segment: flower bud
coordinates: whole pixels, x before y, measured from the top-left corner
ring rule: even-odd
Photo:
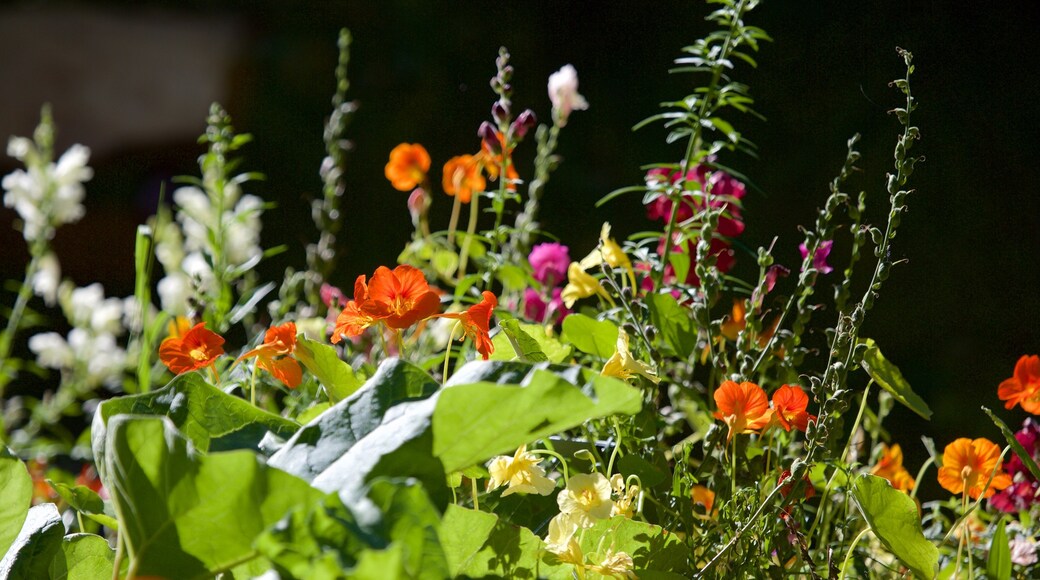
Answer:
[[[484,121],[480,126],[478,130],[478,135],[481,139],[486,149],[490,150],[492,154],[497,154],[501,153],[501,144],[495,128],[488,122]]]
[[[508,104],[502,100],[498,100],[494,104],[491,111],[493,119],[500,125],[509,122],[510,114]]]
[[[523,139],[530,130],[535,127],[537,123],[537,119],[533,111],[529,109],[522,112],[512,124],[512,134],[519,140]]]

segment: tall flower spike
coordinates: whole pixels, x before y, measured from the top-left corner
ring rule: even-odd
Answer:
[[[719,411],[713,414],[715,418],[723,420],[729,428],[728,440],[732,438],[734,434],[759,432],[770,423],[772,413],[766,394],[758,385],[748,382],[737,383],[732,381],[726,381],[714,392],[714,398]]]
[[[433,316],[458,320],[463,328],[464,334],[460,339],[468,337],[473,341],[477,351],[481,354],[484,360],[488,360],[489,356],[494,352],[494,347],[489,335],[490,331],[490,319],[497,304],[497,299],[491,291],[484,291],[482,295],[483,300],[465,311],[457,313],[444,313]]]
[[[302,370],[298,362],[291,357],[296,347],[297,331],[295,322],[288,322],[282,325],[271,327],[265,334],[264,343],[239,357],[238,361],[253,357],[257,357],[257,364],[292,390],[302,383]]]
[[[205,328],[205,322],[200,322],[180,337],[172,336],[167,338],[161,343],[159,351],[159,359],[172,371],[177,375],[211,366],[218,356],[224,354],[223,345],[224,339],[217,334]]]
[[[628,334],[620,328],[615,352],[606,363],[601,372],[602,376],[610,376],[626,380],[638,375],[642,376],[653,383],[658,384],[660,380],[657,376],[652,366],[633,357],[630,351],[630,340]]]
[[[428,153],[422,145],[416,144],[400,143],[390,153],[389,160],[384,169],[384,174],[394,188],[400,191],[409,191],[423,183],[430,168],[431,159]]]

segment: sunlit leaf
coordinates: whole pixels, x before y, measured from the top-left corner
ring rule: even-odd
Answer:
[[[933,578],[938,570],[939,550],[924,536],[917,505],[907,494],[894,489],[885,478],[867,474],[861,474],[854,479],[852,489],[854,497],[871,529],[888,550],[897,557],[920,578]]]
[[[7,580],[35,580],[48,577],[51,562],[61,550],[61,545],[65,530],[55,504],[46,503],[31,507],[27,513],[14,541],[0,562],[0,578]]]
[[[32,495],[32,480],[25,465],[20,459],[7,454],[5,449],[0,448],[0,488],[3,492],[0,502],[0,553],[5,553],[17,537],[30,507]]]
[[[340,358],[333,346],[308,339],[301,335],[297,340],[295,356],[318,380],[325,387],[330,399],[333,403],[339,402],[357,390],[362,385],[362,381],[355,374],[352,367]]]
[[[1014,453],[1023,463],[1033,477],[1040,480],[1040,468],[1031,455],[1018,440],[1008,426],[994,414],[991,410],[986,407],[982,407],[982,409],[998,427]]]
[[[580,351],[606,359],[612,356],[617,346],[618,328],[612,321],[598,321],[579,312],[568,316],[562,322],[562,340],[571,343]]]
[[[115,552],[109,545],[106,539],[96,534],[70,534],[62,539],[60,552],[55,555],[50,564],[49,571],[49,578],[53,580],[91,580],[108,579],[112,577],[115,556]]]
[[[690,310],[679,305],[678,301],[671,294],[648,294],[645,299],[651,315],[651,319],[666,347],[666,351],[674,354],[681,358],[686,358],[696,349],[697,341],[697,329]]]
[[[932,412],[925,401],[914,392],[897,367],[890,362],[886,360],[872,339],[866,339],[862,341],[867,345],[863,358],[862,365],[868,373],[880,386],[893,395],[896,400],[925,419],[930,420]]]
[[[992,537],[986,569],[988,578],[994,580],[1008,580],[1011,578],[1012,566],[1009,542],[1005,530],[1006,519],[1001,518]]]

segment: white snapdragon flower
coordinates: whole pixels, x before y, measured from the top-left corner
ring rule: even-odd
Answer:
[[[109,386],[116,386],[122,378],[126,365],[127,358],[126,353],[122,348],[118,347],[114,335],[107,333],[93,334],[82,328],[73,328],[68,335],[68,344],[74,354],[75,360],[83,364],[86,370],[86,375],[85,379],[88,385],[95,387],[102,384]]]
[[[155,253],[158,260],[166,272],[174,272],[178,271],[185,256],[185,252],[184,248],[185,244],[179,228],[174,224],[168,223],[158,229],[155,240]]]
[[[117,298],[104,298],[104,290],[100,283],[95,283],[88,286],[74,289],[71,293],[67,309],[67,317],[74,326],[89,329],[96,333],[102,333],[121,334],[123,330],[122,322],[123,314],[123,302]]]
[[[262,199],[252,195],[244,195],[235,207],[234,212],[226,212],[224,218],[225,236],[224,243],[229,263],[233,265],[240,265],[263,254],[259,245],[261,224],[260,217],[262,210]]]
[[[203,289],[211,288],[215,278],[212,268],[203,255],[199,252],[191,252],[186,256],[181,265],[182,271],[191,279],[198,279]]]
[[[38,364],[44,368],[59,369],[70,368],[75,360],[74,353],[64,338],[56,332],[47,332],[31,336],[28,342],[29,349],[36,355]]]
[[[192,289],[190,279],[184,274],[177,271],[166,276],[159,281],[157,288],[162,308],[166,312],[175,316],[183,316],[187,314],[187,310],[188,300],[192,293]]]
[[[550,75],[548,82],[548,93],[552,104],[553,112],[560,126],[565,126],[571,112],[575,110],[586,110],[589,106],[584,97],[578,93],[578,79],[576,69],[568,63],[557,72]]]
[[[51,252],[47,252],[40,260],[37,271],[33,275],[31,282],[34,293],[44,299],[45,303],[49,306],[53,306],[57,299],[61,276],[60,264],[55,254]]]
[[[182,187],[175,191],[173,197],[174,201],[178,207],[177,220],[181,225],[185,237],[184,244],[188,251],[199,251],[210,247],[209,231],[215,227],[214,211],[209,198],[203,191],[196,187]]]
[[[79,220],[85,213],[82,201],[85,194],[83,183],[93,177],[93,171],[86,165],[89,158],[89,149],[81,145],[74,145],[60,157],[57,163],[52,162],[45,165],[34,160],[39,159],[32,142],[24,138],[12,138],[8,145],[8,154],[29,164],[25,170],[19,169],[4,177],[0,184],[5,191],[4,205],[15,209],[24,222],[23,235],[27,241],[34,241],[43,236],[50,238],[54,235],[53,227]]]

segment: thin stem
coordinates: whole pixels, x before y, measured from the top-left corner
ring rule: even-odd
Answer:
[[[461,202],[459,196],[455,194],[451,215],[448,226],[448,232],[447,237],[449,245],[454,246],[455,242],[455,237],[460,211]]]
[[[250,401],[253,406],[257,405],[256,404],[255,392],[256,390],[255,385],[258,372],[259,365],[254,363],[253,370],[251,374],[250,385]]]
[[[461,321],[457,321],[455,325],[452,328],[449,334],[449,338],[446,349],[442,375],[442,387],[449,377],[449,368],[452,346],[456,330],[460,327]]]
[[[558,453],[549,449],[535,449],[533,450],[529,450],[528,453],[539,455],[548,455],[557,459],[562,467],[562,471],[565,487],[569,480],[569,473],[567,464],[563,457]]]
[[[841,572],[839,578],[843,579],[847,577],[849,564],[850,564],[856,547],[861,539],[870,531],[870,527],[867,526],[857,534],[849,548],[845,558],[844,559],[841,568]]]
[[[124,541],[122,533],[117,530],[115,555],[113,565],[113,569],[112,580],[119,580],[119,575],[124,555]]]
[[[473,501],[473,508],[475,511],[479,511],[478,491],[475,478],[470,478],[472,499]]]
[[[479,216],[479,201],[480,197],[478,193],[474,192],[470,204],[470,214],[466,237],[462,245],[459,257],[459,267],[457,280],[461,281],[465,275],[469,254],[469,250],[476,231],[476,227]]]
[[[0,401],[4,401],[4,391],[7,385],[13,378],[14,371],[6,368],[16,333],[18,332],[23,314],[28,302],[32,295],[32,281],[36,274],[46,247],[44,242],[37,240],[31,246],[32,256],[26,268],[25,278],[19,289],[15,304],[3,333],[0,337]],[[6,444],[7,434],[4,422],[4,409],[0,406],[0,443]]]

